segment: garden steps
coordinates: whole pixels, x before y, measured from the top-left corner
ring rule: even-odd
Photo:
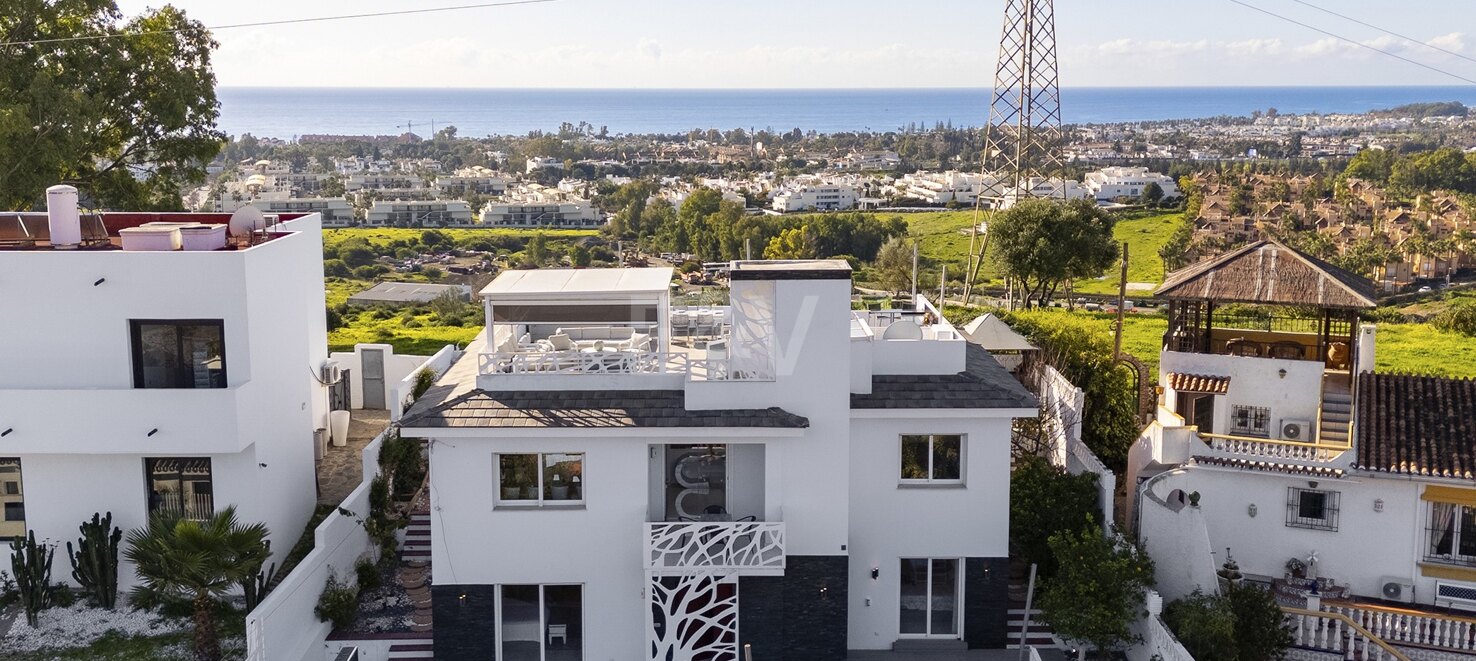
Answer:
[[[433,659],[434,644],[429,642],[424,643],[410,643],[394,644],[389,647],[387,659],[391,661],[418,659]]]

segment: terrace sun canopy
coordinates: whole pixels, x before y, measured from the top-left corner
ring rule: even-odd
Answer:
[[[1355,310],[1376,307],[1374,283],[1358,275],[1273,240],[1262,240],[1172,273],[1155,292],[1156,296],[1171,301],[1205,301],[1215,304],[1236,303],[1317,307],[1322,309]]]
[[[482,290],[481,295],[487,304],[490,323],[658,323],[669,300],[669,289],[673,273],[672,268],[631,268],[627,269],[546,269],[505,271]]]

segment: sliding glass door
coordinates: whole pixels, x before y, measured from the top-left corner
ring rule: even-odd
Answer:
[[[900,562],[900,634],[911,637],[958,638],[960,629],[958,613],[961,579],[959,560],[954,558],[935,559],[917,558],[903,558]]]
[[[583,661],[582,601],[582,587],[578,585],[502,585],[498,613],[500,654],[498,658],[504,661]]]

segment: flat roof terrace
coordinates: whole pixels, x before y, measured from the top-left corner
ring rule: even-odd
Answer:
[[[77,246],[64,248],[52,244],[49,216],[46,212],[0,212],[0,251],[31,251],[35,250],[65,252],[121,251],[125,249],[123,237],[127,231],[147,225],[160,223],[184,226],[227,226],[233,214],[223,213],[164,212],[108,212],[79,214],[81,241]],[[222,246],[211,249],[231,251],[245,249],[291,233],[274,231],[269,226],[264,230],[255,232],[251,240],[229,240]],[[279,222],[285,222],[309,215],[305,213],[281,213],[276,215]],[[178,247],[158,248],[158,251],[178,250]],[[133,247],[132,251],[143,251]]]

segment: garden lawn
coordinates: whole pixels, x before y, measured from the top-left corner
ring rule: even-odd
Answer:
[[[1476,338],[1438,330],[1426,323],[1386,324],[1377,325],[1376,371],[1430,375],[1457,378],[1476,378]],[[1163,333],[1167,331],[1167,319],[1161,315],[1127,313],[1125,317],[1124,350],[1141,360],[1149,370],[1150,376],[1155,378]],[[1076,311],[1046,308],[1054,314],[1072,314],[1096,319],[1100,324],[1103,333],[1111,333],[1114,315],[1107,313]]]
[[[1178,212],[1149,214],[1144,211],[1122,215],[1114,229],[1114,234],[1119,243],[1126,242],[1129,248],[1128,282],[1161,284],[1165,275],[1162,260],[1158,253],[1183,221],[1183,214]],[[1120,266],[1113,266],[1102,280],[1091,280],[1077,283],[1075,290],[1082,293],[1103,294],[1114,294],[1118,291],[1120,279]],[[1136,292],[1129,290],[1128,297],[1134,296]],[[1144,295],[1149,292],[1138,291],[1137,295]]]
[[[465,347],[480,331],[481,324],[457,326],[441,326],[433,324],[434,315],[429,312],[421,312],[410,317],[417,323],[417,327],[407,327],[404,313],[397,313],[384,319],[377,319],[376,310],[361,310],[352,307],[344,316],[344,326],[330,332],[328,336],[329,350],[334,352],[351,351],[356,343],[376,343],[393,345],[396,353],[410,355],[432,355],[449,343]]]

